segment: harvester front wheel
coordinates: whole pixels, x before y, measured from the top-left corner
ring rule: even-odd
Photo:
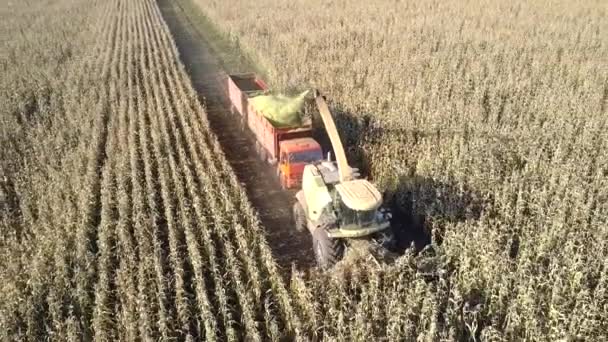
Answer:
[[[334,265],[341,259],[344,251],[344,245],[342,241],[343,240],[330,238],[327,233],[326,227],[321,226],[321,227],[316,228],[313,234],[313,246],[316,260],[319,267],[323,269],[331,268]]]
[[[295,229],[299,232],[304,232],[306,229],[306,215],[304,210],[300,202],[296,201],[296,202],[293,207],[293,213]]]

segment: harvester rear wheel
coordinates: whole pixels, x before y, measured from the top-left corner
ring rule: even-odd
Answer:
[[[326,227],[323,226],[316,228],[313,234],[313,247],[317,263],[320,268],[325,269],[331,268],[333,266],[342,258],[344,250],[344,242],[340,239],[333,239],[328,236]]]
[[[293,213],[295,229],[299,232],[304,232],[306,229],[306,215],[304,210],[300,202],[296,202],[293,207]]]

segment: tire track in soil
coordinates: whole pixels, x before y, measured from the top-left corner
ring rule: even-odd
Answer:
[[[308,233],[298,233],[293,226],[292,207],[295,201],[295,191],[285,191],[281,189],[275,174],[275,169],[258,158],[254,148],[254,138],[247,128],[241,129],[235,116],[230,113],[225,88],[226,73],[217,54],[212,48],[204,34],[185,10],[175,1],[160,0],[158,4],[164,19],[168,26],[179,51],[181,60],[184,64],[201,101],[206,107],[206,112],[211,128],[218,139],[226,156],[238,179],[245,188],[249,199],[258,212],[260,220],[266,231],[266,238],[279,265],[285,270],[290,270],[292,262],[300,269],[314,266],[311,238]]]

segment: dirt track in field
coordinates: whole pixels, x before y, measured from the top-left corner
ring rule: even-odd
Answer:
[[[221,56],[230,55],[225,51],[215,51],[198,18],[189,8],[184,8],[179,1],[160,0],[159,5],[164,19],[169,27],[178,48],[181,60],[184,64],[201,101],[206,105],[209,121],[237,177],[244,187],[251,202],[258,212],[261,221],[266,230],[266,238],[279,265],[288,270],[293,263],[300,269],[314,266],[311,238],[308,233],[299,233],[293,228],[292,213],[295,192],[287,192],[282,190],[276,178],[274,168],[258,159],[254,147],[254,138],[247,129],[242,130],[229,110],[224,83],[226,72],[249,71],[252,70],[226,70]]]

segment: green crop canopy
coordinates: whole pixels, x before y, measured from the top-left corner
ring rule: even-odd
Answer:
[[[309,91],[307,90],[294,97],[288,96],[282,94],[272,95],[260,95],[249,99],[249,101],[255,109],[261,113],[276,127],[282,127],[297,126],[301,124],[301,112],[304,105],[304,100]]]

